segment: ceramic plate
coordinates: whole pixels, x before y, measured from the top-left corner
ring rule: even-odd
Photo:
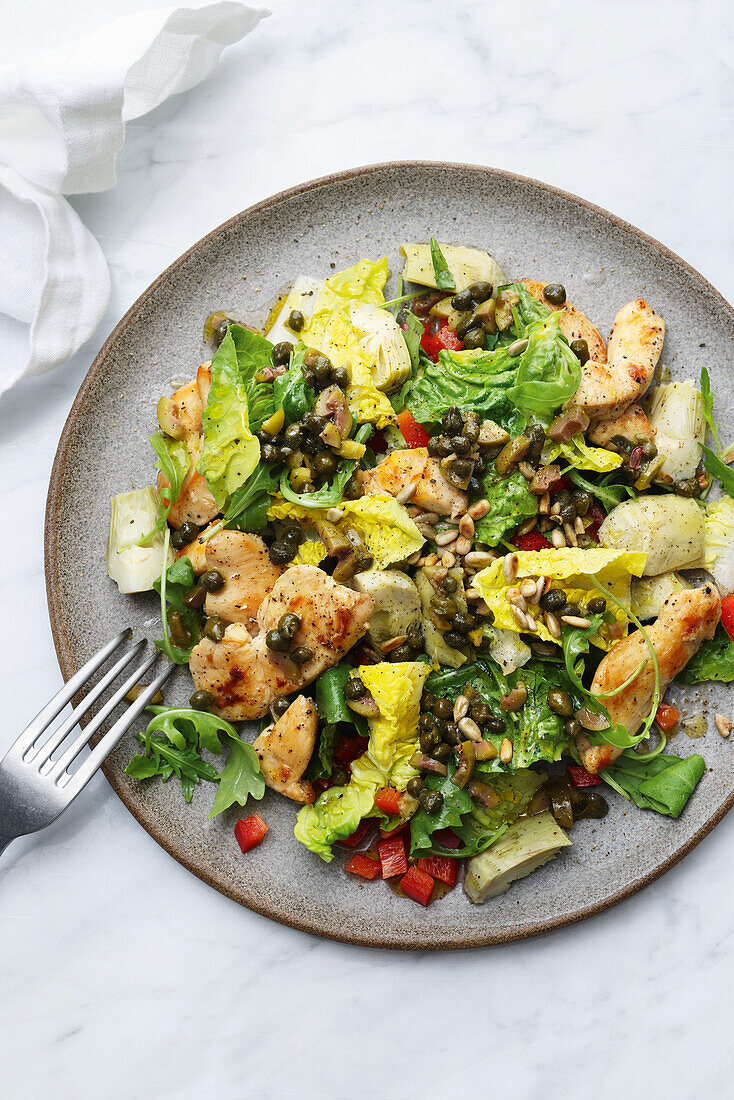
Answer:
[[[199,362],[210,357],[200,337],[204,317],[222,307],[240,318],[262,324],[280,289],[299,272],[324,277],[364,257],[388,256],[392,270],[400,272],[399,242],[430,237],[488,248],[509,275],[563,282],[570,298],[607,334],[618,306],[641,294],[665,317],[667,329],[663,359],[675,378],[696,377],[703,362],[709,367],[723,421],[733,406],[725,372],[734,344],[734,311],[698,273],[655,241],[601,209],[539,182],[483,167],[427,163],[394,163],[348,171],[284,192],[241,213],[197,243],[150,286],[119,323],[93,363],[68,417],[51,477],[46,526],[47,587],[53,633],[62,671],[66,679],[123,624],[133,623],[136,635],[160,636],[155,596],[122,597],[105,573],[105,545],[112,494],[152,482],[153,456],[148,444],[159,394],[170,392],[169,380],[192,376]],[[202,880],[252,910],[311,933],[369,946],[433,949],[466,947],[512,941],[561,927],[601,911],[626,898],[670,868],[712,829],[734,802],[734,756],[713,727],[713,712],[729,708],[725,685],[671,693],[691,709],[708,710],[710,733],[696,744],[680,734],[673,748],[682,754],[700,749],[709,768],[679,821],[632,809],[612,793],[610,814],[603,822],[581,821],[572,831],[573,848],[481,908],[470,905],[460,888],[424,909],[380,882],[364,883],[345,873],[343,852],[328,866],[294,841],[295,805],[268,791],[259,807],[270,826],[266,842],[243,858],[233,836],[234,810],[207,822],[214,787],[201,786],[188,807],[174,782],[138,784],[122,774],[136,746],[131,734],[124,738],[104,769],[108,780],[133,815],[167,851]],[[184,701],[192,691],[188,670],[182,670],[167,693],[168,701]]]

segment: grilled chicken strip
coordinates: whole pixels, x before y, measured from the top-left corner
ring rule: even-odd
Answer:
[[[255,741],[253,746],[260,760],[264,780],[267,786],[300,803],[313,802],[315,795],[313,785],[302,777],[313,752],[318,724],[318,712],[314,703],[310,698],[300,695],[294,699],[286,712],[275,723],[264,730]]]
[[[560,330],[569,342],[583,338],[587,343],[590,358],[602,364],[607,362],[607,352],[601,335],[584,313],[568,301],[561,306],[555,305],[549,302],[544,298],[543,293],[546,283],[524,278],[522,282],[533,297],[544,304],[549,310],[560,314],[559,321]]]
[[[218,508],[205,480],[196,470],[199,453],[196,449],[191,460],[191,465],[183,481],[181,492],[171,508],[168,521],[170,525],[177,528],[187,521],[192,522],[200,526],[210,523],[218,514]],[[158,491],[169,486],[169,481],[162,472],[158,474]]]
[[[699,588],[676,592],[666,600],[656,621],[647,631],[659,663],[661,698],[669,684],[697,651],[704,640],[712,638],[721,615],[720,597],[712,583]],[[644,660],[645,666],[633,682],[619,694],[604,701],[613,724],[621,723],[634,737],[649,713],[654,691],[654,671],[646,643],[639,629],[614,646],[604,657],[596,670],[591,689],[594,695],[616,689],[627,680]],[[577,746],[586,770],[594,774],[614,761],[622,750],[606,744],[591,745],[587,737],[581,734],[577,739]]]
[[[455,487],[444,477],[438,461],[428,455],[427,447],[393,451],[374,468],[362,473],[362,483],[366,494],[384,492],[396,497],[411,484],[416,484],[416,490],[409,502],[425,511],[431,511],[441,515],[457,516],[465,512],[468,502],[467,494]]]
[[[258,633],[257,613],[265,597],[271,592],[283,569],[271,563],[266,545],[259,536],[237,531],[222,531],[206,543],[206,569],[219,571],[225,579],[225,586],[217,592],[207,594],[205,608],[208,615],[216,615],[228,622],[243,624],[253,638]]]
[[[353,591],[339,584],[316,566],[292,566],[276,582],[257,613],[258,636],[253,639],[242,624],[232,624],[221,643],[204,638],[192,651],[190,669],[197,690],[207,690],[214,696],[217,714],[235,721],[263,717],[276,695],[288,694],[313,682],[324,670],[337,664],[366,631],[374,606],[371,597]],[[308,646],[314,655],[300,666],[267,648],[265,636],[287,611],[298,615],[302,623],[293,642],[294,647]]]
[[[211,379],[210,364],[199,366],[196,379],[181,387],[173,393],[164,423],[172,435],[185,440],[189,455],[190,466],[182,485],[182,489],[169,514],[169,523],[177,528],[187,521],[202,526],[215,518],[218,513],[218,509],[204,478],[195,470],[201,452],[202,413],[207,403]],[[158,473],[158,491],[169,487],[169,482],[163,473]]]
[[[636,445],[654,440],[656,433],[652,427],[646,413],[636,401],[619,415],[610,419],[596,421],[590,428],[587,434],[588,441],[592,444],[614,450],[619,450],[611,441],[616,436],[620,436],[628,440],[631,444]]]
[[[607,364],[592,359],[583,365],[581,385],[567,404],[583,408],[592,420],[615,418],[644,394],[650,386],[663,344],[665,327],[663,320],[643,299],[639,298],[622,307],[616,315],[612,334],[607,351]]]

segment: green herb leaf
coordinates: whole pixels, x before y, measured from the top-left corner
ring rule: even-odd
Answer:
[[[723,627],[719,624],[713,639],[704,641],[697,653],[690,659],[683,670],[676,678],[679,683],[694,684],[707,681],[734,682],[734,642]]]
[[[596,483],[586,478],[575,469],[568,469],[565,474],[577,486],[589,492],[604,505],[606,510],[610,511],[628,497],[634,498],[636,494],[630,486],[622,483],[616,484],[606,482],[609,475],[605,475]]]
[[[722,450],[720,439],[720,425],[716,423],[714,419],[713,402],[713,393],[711,389],[709,373],[705,366],[701,368],[700,383],[700,389],[703,406],[703,415],[715,442],[717,456],[721,454]]]
[[[201,758],[195,745],[188,744],[182,749],[172,744],[164,734],[135,734],[136,738],[145,748],[145,752],[131,760],[125,769],[125,773],[139,780],[152,778],[158,776],[165,782],[174,774],[180,781],[185,802],[190,802],[196,785],[203,779],[216,782],[217,776],[215,768]]]
[[[257,755],[252,745],[243,741],[235,734],[234,738],[230,736],[229,741],[230,753],[228,761],[218,777],[219,784],[209,818],[214,818],[234,804],[245,805],[249,796],[259,801],[264,795],[265,785]]]
[[[520,357],[515,383],[507,392],[507,396],[519,410],[527,416],[532,414],[548,422],[555,411],[577,391],[581,378],[581,364],[560,332],[558,315],[551,314],[543,320],[531,323],[524,332],[529,344]]]
[[[709,473],[718,481],[723,491],[730,496],[734,495],[734,471],[729,467],[705,444],[701,444],[702,449],[704,456],[704,466]]]
[[[454,290],[456,286],[454,277],[449,269],[447,262],[435,238],[431,236],[430,241],[430,251],[437,287],[441,290]]]
[[[627,796],[640,808],[647,809],[675,818],[679,816],[705,770],[705,763],[701,755],[695,754],[685,759],[672,755],[659,755],[647,760],[637,760],[633,752],[624,752],[615,763],[600,772],[602,779],[611,780],[610,784]]]
[[[272,464],[261,462],[245,484],[230,497],[223,515],[222,526],[226,528],[234,528],[251,532],[261,531],[267,524],[267,515],[271,496],[276,493],[278,483],[272,472]]]
[[[367,734],[367,721],[348,707],[344,695],[344,690],[346,683],[353,671],[353,665],[344,661],[335,667],[327,670],[319,676],[314,685],[314,697],[319,714],[320,725],[318,746],[312,757],[308,771],[308,778],[312,780],[328,778],[332,773],[334,748],[340,733],[356,733],[363,736]]]
[[[305,413],[312,409],[315,402],[316,395],[314,390],[306,384],[303,374],[303,358],[307,349],[305,345],[299,344],[292,354],[288,371],[274,379],[273,386],[274,409],[282,408],[285,415],[285,423],[289,425],[301,419]]]
[[[146,535],[139,539],[137,545],[144,547],[150,546],[155,536],[164,530],[173,504],[180,495],[185,477],[188,471],[190,463],[188,449],[183,441],[174,439],[159,430],[150,436],[150,442],[158,458],[155,465],[166,477],[168,485],[160,490],[161,509],[156,524]]]
[[[410,356],[412,369],[414,369],[418,366],[420,355],[420,343],[424,330],[423,324],[419,320],[411,311],[406,317],[405,326],[402,330],[404,339]]]
[[[156,647],[160,649],[173,663],[183,665],[188,664],[192,649],[200,638],[200,618],[196,612],[185,607],[182,599],[194,583],[194,574],[190,559],[185,555],[181,555],[167,570],[164,565],[160,578],[153,582],[154,589],[160,596],[163,639],[155,642]],[[181,613],[184,625],[191,636],[192,644],[187,650],[174,644],[170,637],[168,622],[168,610]],[[169,529],[166,525],[163,558],[163,562],[167,562],[170,534]]]
[[[280,481],[280,490],[283,496],[292,503],[299,504],[307,508],[318,509],[337,505],[342,500],[345,487],[357,465],[357,460],[347,460],[342,462],[341,467],[331,483],[310,494],[299,494],[294,492],[290,485],[288,469],[283,471]],[[354,438],[357,442],[364,443],[372,434],[374,430],[373,425],[368,422],[359,426]]]

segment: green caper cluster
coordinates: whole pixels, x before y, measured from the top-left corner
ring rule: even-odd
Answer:
[[[431,599],[429,605],[429,613],[431,621],[442,633],[446,645],[453,649],[466,651],[472,644],[468,634],[483,625],[485,621],[467,609],[461,608],[452,594],[446,594],[446,582],[449,582],[449,588],[456,592],[459,583],[449,574],[441,583],[442,592],[437,592]]]
[[[197,538],[202,528],[190,521],[186,521],[178,528],[173,530],[170,537],[171,545],[176,549],[181,550]]]
[[[293,560],[300,546],[306,537],[302,529],[294,522],[286,521],[280,526],[275,538],[269,548],[268,554],[272,563],[278,565],[285,565]]]
[[[207,570],[185,594],[182,599],[185,608],[191,612],[202,612],[207,594],[219,591],[226,584],[223,575],[217,570]],[[177,647],[188,650],[195,639],[186,624],[183,611],[169,610],[167,614],[167,621],[170,638]],[[227,625],[216,614],[198,619],[200,631],[212,640],[221,642]],[[203,706],[199,709],[209,709]]]
[[[267,648],[273,652],[287,657],[297,665],[301,665],[312,659],[314,655],[312,650],[306,646],[294,646],[294,641],[297,633],[301,626],[301,620],[299,616],[288,611],[279,620],[276,628],[269,630],[266,634],[265,639]]]
[[[261,445],[261,454],[263,461],[279,465],[291,466],[300,462],[305,458],[305,464],[314,479],[321,482],[331,480],[338,470],[341,459],[330,446],[323,442],[320,436],[330,422],[326,417],[307,411],[300,420],[289,425],[273,436],[262,428],[256,433]],[[309,485],[304,485],[300,491],[309,491]],[[316,487],[312,480],[310,484],[310,492]]]
[[[650,440],[637,444],[621,435],[614,435],[610,441],[623,456],[623,464],[621,469],[624,475],[628,480],[635,481],[642,476],[657,457],[658,452],[655,443]],[[697,487],[695,479],[691,479]],[[687,492],[680,495],[689,495]],[[694,495],[692,490],[690,495]]]
[[[311,388],[318,391],[325,389],[330,385],[336,385],[345,391],[350,381],[350,375],[347,367],[335,367],[328,357],[312,349],[308,349],[304,354],[302,370],[304,381]]]
[[[455,330],[458,337],[463,341],[465,348],[474,349],[485,347],[487,333],[495,333],[497,329],[495,318],[495,303],[492,297],[493,287],[489,282],[480,281],[457,293],[451,300],[452,307],[460,314]]]
[[[389,654],[389,660],[393,662],[406,662],[415,661],[419,654],[424,651],[424,641],[423,632],[419,623],[415,622],[410,624],[407,633],[406,641],[399,646]]]
[[[475,410],[461,410],[453,405],[445,413],[441,422],[441,432],[430,439],[428,443],[428,451],[431,456],[440,458],[443,472],[451,484],[475,494],[481,492],[482,487],[478,477],[487,469],[486,448],[478,442],[480,433],[481,421]]]
[[[608,804],[604,798],[596,792],[575,788],[566,776],[550,777],[544,785],[543,790],[549,801],[551,811],[558,825],[569,830],[576,820],[584,817],[597,819],[602,818],[608,813]]]

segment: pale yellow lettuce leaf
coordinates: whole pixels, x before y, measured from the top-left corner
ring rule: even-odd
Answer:
[[[584,438],[583,433],[579,432],[567,443],[560,444],[556,443],[544,449],[543,456],[543,461],[547,463],[555,462],[558,458],[562,458],[574,469],[604,473],[619,467],[623,463],[623,458],[620,454],[604,448],[589,445]]]

